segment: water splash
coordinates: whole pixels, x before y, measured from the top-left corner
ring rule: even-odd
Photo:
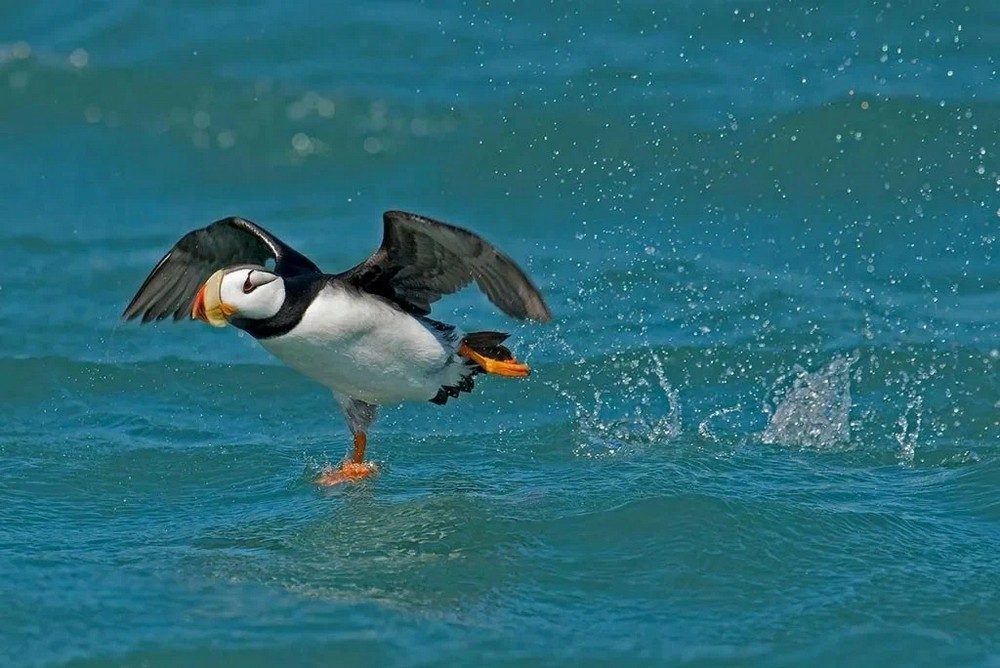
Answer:
[[[933,366],[928,367],[901,371],[887,381],[887,385],[896,395],[905,400],[901,414],[896,418],[895,425],[898,430],[893,435],[899,447],[897,455],[899,461],[904,464],[914,464],[918,440],[922,435],[926,445],[928,440],[943,436],[945,424],[930,411],[925,408],[925,396],[932,396],[935,391],[936,380],[938,376],[938,369]],[[944,392],[945,398],[951,392],[950,388],[945,388]]]
[[[715,423],[721,421],[724,423],[733,419],[728,416],[733,416],[738,417],[744,408],[742,404],[738,404],[734,406],[722,408],[714,410],[699,423],[698,430],[699,436],[704,440],[717,443],[721,441],[722,437],[719,433],[719,427]],[[732,425],[728,425],[732,430]]]
[[[587,457],[614,456],[629,445],[659,445],[681,434],[681,409],[678,390],[668,380],[660,355],[654,352],[644,352],[638,357],[614,357],[600,370],[599,375],[611,374],[612,382],[596,382],[593,372],[583,372],[588,387],[616,387],[615,392],[595,390],[592,399],[579,398],[572,391],[553,385],[572,407],[580,438],[573,451],[575,455]]]
[[[849,415],[851,404],[850,370],[857,358],[853,356],[837,356],[823,368],[810,373],[798,365],[793,369],[794,377],[790,387],[778,393],[773,402],[775,407],[765,406],[765,410],[769,415],[768,423],[761,435],[761,440],[766,443],[822,450],[847,447],[850,440],[850,424]],[[775,382],[780,385],[786,377],[782,376]]]
[[[905,410],[897,419],[897,425],[900,430],[895,437],[900,446],[899,455],[900,461],[908,464],[913,462],[917,442],[921,429],[923,400],[921,395],[917,395],[908,401]]]

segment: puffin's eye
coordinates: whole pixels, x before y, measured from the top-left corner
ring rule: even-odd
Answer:
[[[256,286],[251,282],[251,276],[252,272],[248,272],[247,277],[243,285],[243,290],[244,294],[248,294],[254,290]]]

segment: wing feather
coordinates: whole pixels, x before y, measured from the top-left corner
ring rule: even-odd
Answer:
[[[384,238],[381,246],[369,259],[336,277],[361,289],[394,301],[407,310],[422,315],[429,314],[431,304],[445,295],[456,292],[474,281],[491,302],[510,317],[548,322],[552,318],[551,313],[539,291],[513,260],[477,235],[467,230],[425,217],[400,211],[389,211],[384,214]]]
[[[228,217],[184,235],[155,266],[124,311],[122,317],[129,320],[139,317],[145,323],[170,317],[179,320],[190,316],[191,308],[198,289],[214,272],[225,267],[243,264],[264,265],[269,259],[275,261],[275,272],[284,277],[307,273],[320,273],[319,268],[308,259],[256,224],[242,218]]]

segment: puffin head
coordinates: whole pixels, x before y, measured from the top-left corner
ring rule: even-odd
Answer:
[[[198,291],[192,307],[192,317],[216,327],[224,327],[234,318],[253,320],[264,320],[276,315],[285,301],[285,284],[281,277],[260,266],[237,266],[223,269],[215,272]]]

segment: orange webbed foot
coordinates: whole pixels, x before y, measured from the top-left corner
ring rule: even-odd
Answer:
[[[377,468],[375,464],[371,462],[366,462],[358,463],[351,461],[347,461],[338,469],[325,471],[316,482],[319,486],[331,486],[349,482],[356,482],[374,476],[377,472]]]
[[[354,452],[352,458],[344,462],[339,469],[325,471],[316,482],[322,486],[331,486],[347,482],[354,482],[371,477],[377,472],[377,467],[373,462],[363,462],[367,439],[365,432],[359,431],[354,434]]]
[[[459,348],[457,352],[460,356],[467,358],[477,364],[487,373],[508,377],[523,378],[531,374],[528,366],[512,358],[507,360],[494,359],[481,354],[477,352],[464,343]]]

